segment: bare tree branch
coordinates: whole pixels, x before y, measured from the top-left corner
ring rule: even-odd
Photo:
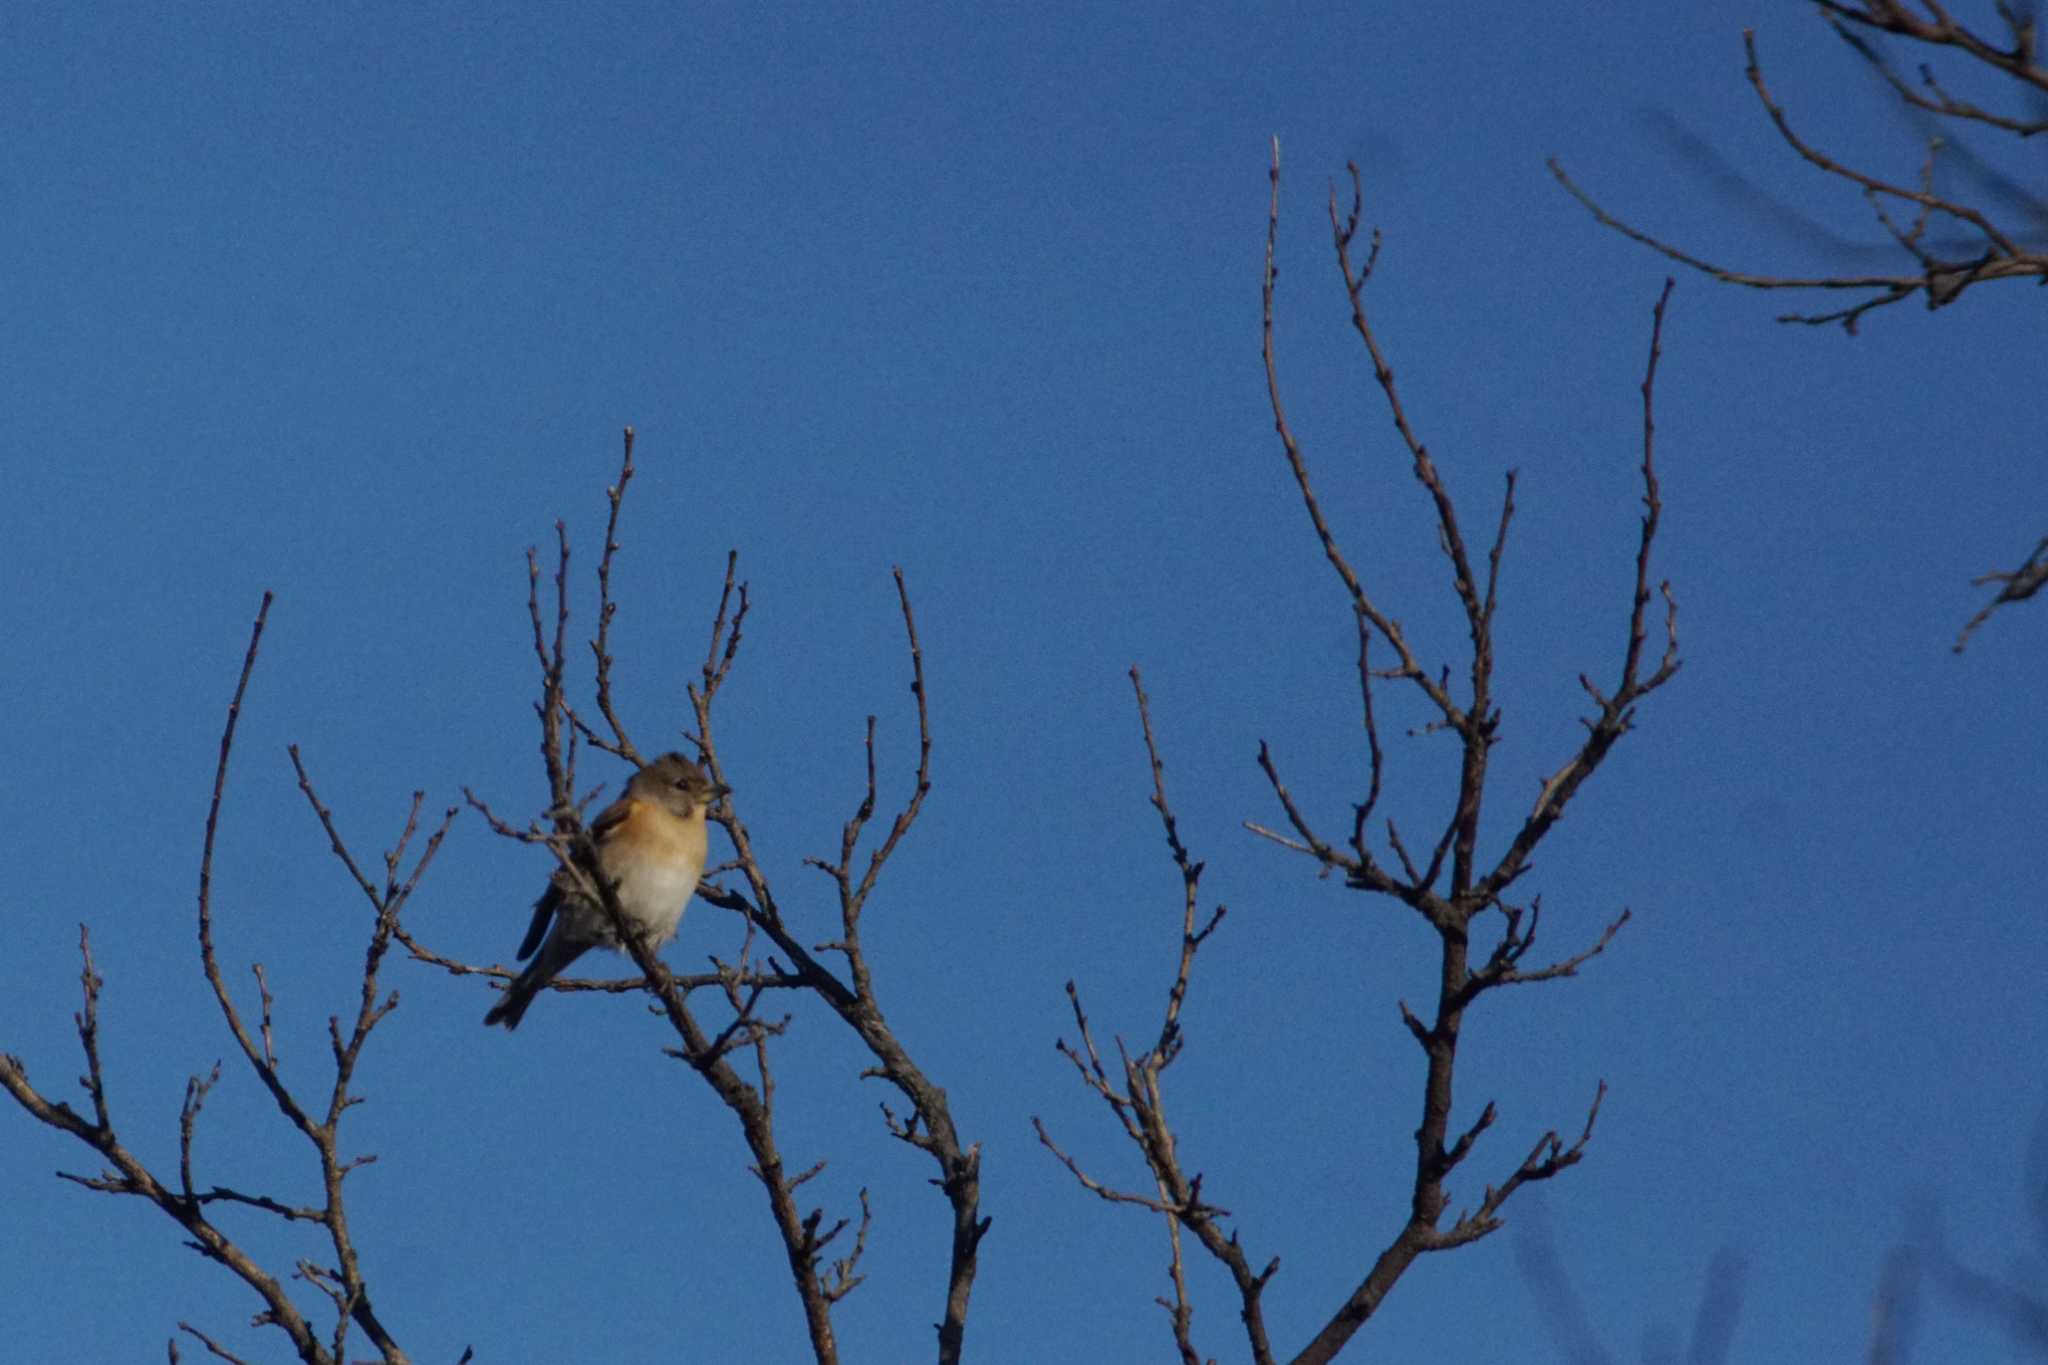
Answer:
[[[628,425],[623,432],[623,453],[620,471],[614,483],[607,490],[609,510],[604,547],[598,570],[600,598],[597,633],[591,644],[595,666],[595,686],[598,709],[611,729],[613,742],[607,743],[594,735],[585,735],[593,745],[639,767],[645,761],[628,736],[614,708],[611,687],[612,657],[609,646],[609,631],[618,606],[611,593],[611,566],[620,545],[616,536],[626,489],[635,472],[633,461],[634,429]]]
[[[1964,651],[1971,636],[1992,614],[2005,604],[2030,599],[2048,582],[2048,537],[2043,537],[2019,567],[2008,571],[1992,571],[1971,580],[1975,587],[1997,582],[2002,585],[1997,594],[1975,613],[1963,627],[1952,649],[1959,654]]]
[[[1940,3],[1901,4],[1896,0],[1818,0],[1819,15],[1888,90],[1926,148],[1916,183],[1907,184],[1859,169],[1823,150],[1800,133],[1764,78],[1754,30],[1744,30],[1745,76],[1783,142],[1808,165],[1859,191],[1886,237],[1909,264],[1893,273],[1841,273],[1795,276],[1738,271],[1709,262],[1615,216],[1570,178],[1555,158],[1548,163],[1555,177],[1602,225],[1714,279],[1752,289],[1841,291],[1860,296],[1844,307],[1780,315],[1780,322],[1841,323],[1850,334],[1871,310],[1923,295],[1930,310],[1947,305],[1977,283],[2024,278],[2048,286],[2048,186],[2021,184],[1971,149],[1960,134],[1974,132],[2025,139],[2048,131],[2048,67],[2041,62],[2036,6],[1996,3],[2002,36],[1983,33],[1959,21]],[[1902,74],[1891,55],[1899,44],[1958,62],[1965,75],[1987,79],[2031,108],[2029,113],[2000,112],[1964,95],[1922,61],[1917,86]],[[1953,647],[1960,654],[1974,631],[2000,606],[2031,597],[2048,578],[2048,566],[2038,551],[2016,569],[1983,576],[1976,583],[2001,582],[2001,591],[1964,625]],[[1707,162],[1715,182],[1735,182],[1746,201],[1769,202],[1698,140],[1682,132],[1690,159]],[[1776,221],[1795,220],[1799,233],[1839,252],[1842,242],[1772,202]],[[1937,163],[1958,167],[1967,180],[1961,192],[1937,190]],[[1934,233],[1936,221],[1955,225],[1954,233]],[[1911,206],[1905,222],[1893,214],[1897,206]]]
[[[1183,1049],[1181,1019],[1197,954],[1228,913],[1221,904],[1203,921],[1199,913],[1199,884],[1205,865],[1193,859],[1183,842],[1166,793],[1163,764],[1154,735],[1147,696],[1137,667],[1130,670],[1152,782],[1151,798],[1182,885],[1180,953],[1155,1042],[1134,1059],[1118,1038],[1119,1070],[1114,1080],[1102,1058],[1075,984],[1066,984],[1079,1042],[1078,1048],[1061,1039],[1057,1046],[1089,1088],[1105,1102],[1129,1140],[1143,1156],[1153,1183],[1149,1194],[1119,1189],[1093,1178],[1055,1142],[1038,1116],[1032,1120],[1041,1143],[1065,1166],[1083,1188],[1108,1202],[1135,1205],[1164,1217],[1171,1256],[1169,1276],[1174,1298],[1156,1300],[1167,1310],[1178,1356],[1184,1361],[1201,1361],[1192,1339],[1193,1306],[1186,1287],[1181,1234],[1185,1227],[1203,1248],[1228,1271],[1239,1293],[1239,1313],[1255,1365],[1270,1365],[1274,1359],[1264,1319],[1262,1296],[1279,1264],[1277,1258],[1255,1273],[1235,1231],[1226,1233],[1220,1222],[1231,1215],[1202,1196],[1203,1175],[1186,1173],[1166,1110],[1163,1075]]]
[[[2002,279],[2048,280],[2048,251],[2039,240],[2048,212],[2041,190],[2025,190],[2003,177],[1953,139],[1926,132],[1927,156],[1918,185],[1903,184],[1856,168],[1819,148],[1800,134],[1765,80],[1753,30],[1744,30],[1745,74],[1759,103],[1788,147],[1806,163],[1861,192],[1888,238],[1906,254],[1912,268],[1888,274],[1785,275],[1740,271],[1713,264],[1613,215],[1568,176],[1554,157],[1548,165],[1558,180],[1604,226],[1719,281],[1756,289],[1847,291],[1865,296],[1849,306],[1817,312],[1781,314],[1780,321],[1814,324],[1840,323],[1852,334],[1865,313],[1919,295],[1934,309],[1952,302],[1973,284]],[[1844,3],[1822,0],[1818,8],[1830,26],[1911,111],[2022,137],[2048,130],[2048,118],[2002,115],[1953,94],[1925,64],[1921,68],[1923,94],[1905,83],[1881,48],[1855,28],[1961,54],[1975,65],[2017,85],[2038,103],[2048,90],[2048,69],[2039,64],[2033,20],[2006,12],[2009,46],[2001,46],[1962,25],[1935,6],[1924,20],[1890,0]],[[2006,227],[1984,206],[1935,190],[1933,168],[1937,152],[1967,164],[1983,195],[2015,206],[2026,221],[2022,227]],[[1932,240],[1927,229],[1935,217],[1951,221],[1967,231],[1962,240]],[[1902,228],[1889,216],[1887,200],[1917,208],[1914,225]]]
[[[219,963],[214,926],[212,869],[234,738],[273,596],[264,594],[222,734],[202,848],[197,906],[202,969],[232,1038],[279,1112],[314,1148],[321,1173],[322,1203],[315,1208],[218,1185],[201,1190],[195,1175],[198,1121],[222,1071],[217,1062],[205,1078],[191,1077],[179,1112],[177,1188],[167,1187],[127,1146],[115,1127],[98,1044],[98,1000],[103,983],[94,970],[89,937],[81,926],[84,1006],[76,1021],[88,1068],[84,1083],[94,1113],[90,1121],[34,1089],[17,1057],[0,1057],[0,1084],[32,1117],[89,1145],[108,1164],[99,1176],[64,1176],[89,1189],[144,1198],[182,1227],[193,1250],[227,1268],[255,1292],[265,1305],[256,1321],[283,1330],[306,1365],[331,1365],[344,1360],[349,1330],[361,1330],[387,1365],[403,1365],[409,1359],[375,1311],[346,1214],[342,1182],[374,1156],[343,1157],[339,1144],[340,1119],[358,1100],[351,1087],[364,1043],[398,1000],[382,993],[377,979],[400,915],[444,838],[457,810],[451,807],[407,871],[403,859],[417,832],[422,796],[416,792],[399,837],[385,857],[382,886],[364,874],[314,790],[295,745],[290,751],[298,779],[339,860],[372,904],[374,916],[355,1015],[345,1031],[339,1017],[328,1021],[334,1076],[318,1116],[285,1084],[272,1036],[273,999],[260,965],[253,968],[260,996],[260,1022],[253,1036],[229,992]],[[209,1218],[213,1205],[258,1209],[289,1223],[319,1224],[335,1264],[323,1268],[301,1257],[296,1275],[322,1293],[334,1310],[334,1324],[324,1342],[275,1276]],[[179,1326],[220,1360],[240,1358],[188,1323]]]
[[[1443,1227],[1450,1176],[1469,1158],[1497,1116],[1491,1103],[1454,1138],[1451,1134],[1455,1070],[1464,1014],[1487,989],[1566,978],[1604,950],[1629,917],[1624,910],[1589,947],[1536,970],[1519,966],[1535,941],[1542,903],[1512,904],[1505,895],[1529,870],[1533,853],[1635,718],[1635,706],[1677,673],[1676,604],[1668,585],[1653,582],[1650,563],[1662,511],[1655,461],[1654,393],[1670,280],[1653,308],[1649,358],[1641,387],[1643,512],[1619,674],[1610,693],[1581,678],[1596,707],[1580,747],[1541,784],[1534,806],[1498,857],[1482,865],[1478,841],[1491,752],[1502,716],[1493,692],[1495,611],[1516,489],[1510,473],[1481,582],[1447,483],[1404,408],[1387,355],[1367,310],[1364,292],[1381,249],[1376,232],[1361,265],[1353,253],[1361,232],[1362,188],[1355,165],[1348,211],[1329,201],[1334,250],[1357,332],[1416,481],[1425,492],[1471,651],[1461,695],[1453,695],[1448,668],[1433,676],[1342,549],[1318,502],[1281,398],[1274,348],[1275,243],[1279,214],[1276,144],[1263,297],[1264,359],[1276,434],[1317,538],[1350,601],[1360,634],[1358,668],[1368,767],[1366,797],[1352,806],[1348,852],[1321,837],[1302,803],[1285,785],[1269,747],[1261,744],[1258,762],[1279,801],[1292,837],[1252,824],[1253,831],[1313,858],[1321,871],[1342,870],[1350,887],[1398,900],[1430,924],[1440,942],[1437,1002],[1427,1019],[1402,1003],[1400,1016],[1426,1061],[1408,1217],[1348,1297],[1294,1359],[1297,1365],[1321,1365],[1339,1354],[1417,1257],[1478,1241],[1499,1227],[1504,1203],[1523,1185],[1553,1178],[1582,1160],[1605,1089],[1602,1083],[1575,1142],[1547,1132],[1501,1183],[1488,1186],[1478,1205]],[[1447,731],[1460,743],[1457,795],[1425,859],[1413,858],[1391,819],[1385,830],[1399,870],[1384,865],[1369,839],[1370,821],[1383,796],[1384,762],[1371,695],[1376,680],[1415,685],[1436,714],[1427,729]],[[1473,921],[1492,910],[1506,921],[1500,941],[1478,965],[1471,961]],[[1662,654],[1649,654],[1649,604],[1660,593],[1665,601]],[[1392,647],[1396,662],[1382,671],[1370,663],[1374,636]]]

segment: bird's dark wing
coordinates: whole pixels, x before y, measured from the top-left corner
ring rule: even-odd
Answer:
[[[517,953],[518,960],[528,959],[542,943],[551,921],[567,896],[576,894],[566,870],[558,870],[551,879],[547,889],[535,904],[532,920]],[[609,806],[595,818],[590,831],[593,843],[601,847],[608,835],[628,817],[636,803],[623,798]]]
[[[528,929],[517,951],[517,959],[522,960],[529,958],[539,946],[548,929],[550,922],[563,900],[563,891],[552,879],[548,888],[535,904],[532,918]]]

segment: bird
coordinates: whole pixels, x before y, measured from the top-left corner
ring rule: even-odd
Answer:
[[[670,752],[638,769],[619,798],[598,815],[590,828],[597,873],[613,886],[619,910],[652,949],[673,938],[681,917],[700,880],[708,852],[707,812],[712,803],[730,791],[681,754]],[[484,1017],[484,1023],[515,1029],[539,992],[592,946],[620,947],[619,940],[601,904],[591,899],[568,868],[558,869],[534,906],[531,922],[516,956],[531,961]]]

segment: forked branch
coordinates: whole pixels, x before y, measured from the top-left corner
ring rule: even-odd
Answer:
[[[1753,30],[1744,30],[1745,75],[1761,107],[1788,148],[1810,166],[1860,193],[1884,234],[1908,263],[1893,272],[1790,275],[1742,271],[1715,264],[1618,218],[1570,178],[1555,157],[1548,163],[1556,179],[1603,225],[1673,260],[1725,283],[1761,290],[1846,292],[1863,296],[1843,307],[1785,314],[1778,320],[1811,324],[1841,323],[1852,334],[1866,313],[1919,295],[1934,309],[1952,302],[1974,284],[2005,279],[2048,281],[2048,247],[2040,239],[2048,211],[2041,189],[2019,191],[1966,151],[1955,134],[1973,129],[2024,138],[2048,130],[2048,118],[2003,114],[1959,95],[1925,63],[1917,89],[1897,72],[1877,38],[1893,38],[1961,59],[1970,73],[1988,75],[2039,108],[2048,88],[2048,68],[2041,64],[2034,21],[2015,7],[1999,7],[2006,37],[1990,39],[1954,19],[1941,4],[1903,5],[1884,0],[1819,0],[1820,14],[1924,128],[1926,159],[1916,184],[1871,174],[1827,152],[1802,134],[1765,79]],[[1975,196],[1936,191],[1935,160],[1958,162],[1975,177]],[[2008,224],[1995,215],[1993,199],[2017,205],[2022,221]],[[1891,214],[1894,207],[1910,208],[1911,225],[1902,226]],[[1943,222],[1960,229],[1951,235],[1933,229]]]
[[[1348,212],[1330,200],[1334,247],[1356,331],[1416,482],[1423,488],[1469,648],[1463,686],[1454,692],[1449,668],[1432,674],[1341,547],[1319,504],[1281,398],[1274,348],[1275,248],[1279,211],[1276,145],[1263,298],[1266,375],[1276,432],[1312,528],[1351,603],[1359,635],[1358,665],[1367,772],[1365,797],[1353,804],[1344,847],[1320,836],[1307,804],[1288,789],[1269,746],[1261,744],[1258,759],[1292,834],[1252,825],[1254,831],[1345,875],[1348,886],[1404,903],[1431,927],[1440,942],[1436,1003],[1426,1014],[1400,1004],[1400,1019],[1423,1055],[1424,1073],[1408,1216],[1352,1291],[1295,1359],[1296,1365],[1319,1365],[1337,1356],[1418,1256],[1470,1244],[1500,1227],[1503,1205],[1522,1185],[1553,1178],[1583,1158],[1605,1089],[1601,1085],[1577,1141],[1567,1144],[1552,1131],[1468,1212],[1444,1226],[1451,1177],[1472,1157],[1497,1116],[1492,1103],[1453,1137],[1454,1083],[1465,1012],[1492,988],[1567,978],[1605,950],[1629,917],[1624,910],[1591,945],[1538,969],[1520,965],[1536,941],[1542,902],[1519,905],[1506,899],[1575,795],[1634,722],[1637,705],[1678,671],[1675,597],[1652,573],[1653,551],[1663,512],[1655,459],[1654,390],[1671,282],[1667,280],[1653,310],[1649,356],[1642,383],[1642,507],[1619,671],[1607,691],[1581,677],[1596,707],[1578,748],[1541,783],[1536,801],[1501,853],[1486,864],[1480,858],[1481,819],[1501,710],[1494,694],[1495,612],[1517,488],[1511,472],[1480,577],[1447,483],[1402,403],[1392,368],[1367,309],[1366,289],[1382,245],[1376,232],[1362,265],[1353,252],[1361,232],[1362,190],[1355,165]],[[1382,681],[1415,686],[1436,714],[1427,730],[1451,733],[1458,745],[1456,794],[1426,856],[1413,855],[1390,818],[1384,832],[1394,863],[1382,861],[1370,823],[1386,795],[1384,761],[1372,691]],[[1135,1093],[1112,1087],[1090,1048],[1087,1060],[1068,1054],[1114,1108],[1141,1116]],[[1473,962],[1474,924],[1491,911],[1504,924],[1495,946]],[[1662,652],[1651,652],[1651,603],[1664,600]],[[1395,663],[1381,670],[1370,661],[1377,642],[1391,647]]]
[[[397,996],[380,987],[380,971],[400,917],[457,814],[452,806],[407,869],[407,851],[418,834],[423,794],[415,793],[398,839],[384,856],[381,881],[364,872],[313,786],[296,745],[289,750],[298,780],[338,859],[371,905],[373,918],[353,1019],[330,1016],[329,1038],[333,1075],[322,1103],[308,1104],[285,1083],[273,1039],[274,999],[260,963],[253,968],[261,1011],[253,1030],[236,1003],[221,970],[216,942],[212,871],[234,740],[272,598],[264,594],[223,729],[201,854],[197,905],[202,969],[230,1035],[281,1116],[313,1147],[320,1175],[321,1203],[302,1205],[217,1184],[203,1188],[196,1172],[195,1140],[202,1112],[221,1075],[219,1064],[188,1082],[178,1122],[178,1168],[175,1183],[160,1179],[129,1147],[115,1125],[98,1042],[98,1004],[103,982],[94,969],[89,936],[81,925],[84,1006],[76,1021],[88,1069],[83,1082],[93,1110],[91,1120],[35,1090],[18,1058],[0,1057],[0,1084],[30,1115],[90,1146],[106,1165],[98,1176],[65,1176],[88,1189],[146,1199],[179,1225],[193,1250],[227,1268],[264,1302],[257,1320],[285,1332],[298,1359],[310,1365],[330,1365],[348,1358],[348,1333],[359,1329],[388,1365],[402,1365],[408,1357],[377,1313],[346,1216],[343,1185],[348,1175],[376,1158],[343,1155],[339,1133],[342,1117],[360,1098],[351,1087],[370,1032],[397,1006]],[[288,1224],[317,1224],[326,1239],[323,1267],[302,1256],[294,1274],[321,1292],[334,1309],[334,1323],[324,1338],[285,1290],[284,1283],[212,1219],[216,1205],[257,1210]],[[219,1359],[237,1358],[204,1333],[182,1322],[179,1326]]]
[[[1270,1365],[1274,1359],[1264,1319],[1263,1295],[1280,1262],[1276,1258],[1255,1272],[1235,1232],[1226,1232],[1222,1223],[1230,1214],[1203,1197],[1203,1175],[1186,1172],[1166,1109],[1164,1075],[1185,1046],[1181,1020],[1197,955],[1228,912],[1219,904],[1204,921],[1199,913],[1199,884],[1205,866],[1190,855],[1169,802],[1146,694],[1138,668],[1130,670],[1152,782],[1151,803],[1160,819],[1172,861],[1182,881],[1179,957],[1154,1043],[1136,1058],[1129,1055],[1120,1037],[1115,1073],[1104,1061],[1074,982],[1066,986],[1079,1044],[1058,1040],[1057,1049],[1075,1068],[1081,1083],[1102,1099],[1145,1162],[1153,1184],[1148,1192],[1121,1189],[1093,1178],[1056,1143],[1038,1116],[1032,1120],[1038,1137],[1084,1189],[1108,1202],[1138,1206],[1164,1218],[1170,1251],[1169,1280],[1173,1297],[1157,1300],[1168,1313],[1178,1355],[1185,1362],[1203,1359],[1192,1339],[1194,1308],[1188,1293],[1182,1250],[1183,1228],[1230,1273],[1239,1295],[1239,1313],[1255,1365]]]

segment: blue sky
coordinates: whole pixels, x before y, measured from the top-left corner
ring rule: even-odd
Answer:
[[[1523,478],[1499,624],[1506,719],[1488,830],[1499,837],[1577,736],[1577,673],[1617,667],[1637,511],[1638,385],[1663,263],[1595,226],[1543,169],[1554,153],[1615,209],[1729,262],[1810,271],[1830,262],[1713,197],[1640,114],[1661,108],[1846,237],[1874,239],[1863,208],[1784,152],[1742,81],[1739,29],[1755,23],[1774,88],[1816,141],[1902,175],[1919,155],[1849,55],[1799,6],[849,6],[780,13],[706,5],[208,7],[25,4],[0,16],[5,498],[0,545],[14,616],[1,666],[15,886],[3,1046],[48,1090],[75,1099],[78,923],[93,926],[115,1116],[140,1153],[172,1164],[183,1080],[232,1050],[195,964],[192,894],[218,728],[261,591],[278,593],[241,734],[216,871],[224,957],[268,968],[290,1079],[320,1084],[326,1017],[351,1001],[367,918],[293,786],[294,741],[359,853],[387,845],[415,788],[438,810],[469,785],[514,813],[540,808],[522,554],[564,516],[588,569],[624,424],[640,432],[618,584],[621,700],[641,741],[679,731],[729,548],[757,603],[721,716],[722,752],[784,902],[827,937],[830,886],[800,859],[829,851],[859,795],[861,718],[878,713],[885,795],[906,793],[915,741],[889,567],[903,566],[920,618],[937,742],[932,800],[868,912],[883,1005],[984,1153],[986,1240],[969,1341],[976,1360],[1167,1360],[1161,1229],[1081,1193],[1030,1133],[1034,1113],[1098,1176],[1132,1184],[1143,1169],[1055,1053],[1072,976],[1103,1033],[1155,1030],[1179,921],[1124,670],[1143,666],[1182,830],[1232,914],[1203,958],[1171,1087],[1185,1154],[1255,1257],[1283,1258],[1266,1305],[1278,1345],[1302,1345],[1400,1225],[1420,1070],[1394,1001],[1425,999],[1435,969],[1426,930],[1244,831],[1280,815],[1252,760],[1261,738],[1326,828],[1364,791],[1348,619],[1273,442],[1257,352],[1268,138],[1284,142],[1279,348],[1290,409],[1340,537],[1427,655],[1455,662],[1462,637],[1429,525],[1344,314],[1321,205],[1354,157],[1386,243],[1369,299],[1413,417],[1473,524],[1489,524],[1505,469]],[[1502,1117],[1452,1188],[1461,1204],[1611,1086],[1586,1163],[1510,1205],[1503,1234],[1412,1270],[1354,1349],[1360,1359],[1575,1359],[1517,1264],[1552,1245],[1609,1359],[1651,1358],[1686,1335],[1717,1255],[1744,1265],[1735,1360],[1858,1359],[1886,1254],[1932,1222],[1972,1265],[2040,1286],[2047,1252],[2021,1191],[2044,1104],[2041,608],[2005,613],[1954,658],[1972,574],[2019,559],[2043,529],[2039,297],[2012,286],[1874,315],[1860,337],[1771,323],[1783,303],[1685,278],[1673,298],[1658,398],[1667,534],[1686,661],[1538,858],[1551,944],[1581,945],[1624,906],[1635,921],[1580,979],[1487,999],[1467,1030],[1459,1115],[1495,1099]],[[628,999],[545,998],[516,1038],[483,1031],[484,986],[395,962],[401,1003],[365,1059],[350,1210],[382,1312],[417,1359],[798,1360],[803,1326],[733,1123]],[[181,1318],[268,1360],[249,1292],[184,1249],[162,1215],[50,1179],[85,1153],[14,1112],[0,1119],[11,1337],[24,1359],[156,1359]],[[943,1284],[942,1219],[923,1158],[890,1142],[840,1026],[801,1006],[779,1054],[785,1153],[832,1164],[808,1190],[839,1213],[872,1190],[870,1277],[837,1316],[849,1360],[923,1359]],[[454,956],[505,961],[547,867],[464,814],[413,905],[415,930]],[[311,1164],[233,1064],[202,1121],[201,1179],[311,1194]],[[1391,812],[1414,828],[1442,819],[1451,750],[1390,697]],[[1930,1300],[1915,1360],[2016,1359],[1982,1317]],[[1193,1272],[1201,1348],[1242,1359],[1229,1285],[1206,1263]],[[737,945],[731,917],[698,905],[668,959],[684,967]],[[251,1245],[280,1264],[310,1249],[250,1222]]]

